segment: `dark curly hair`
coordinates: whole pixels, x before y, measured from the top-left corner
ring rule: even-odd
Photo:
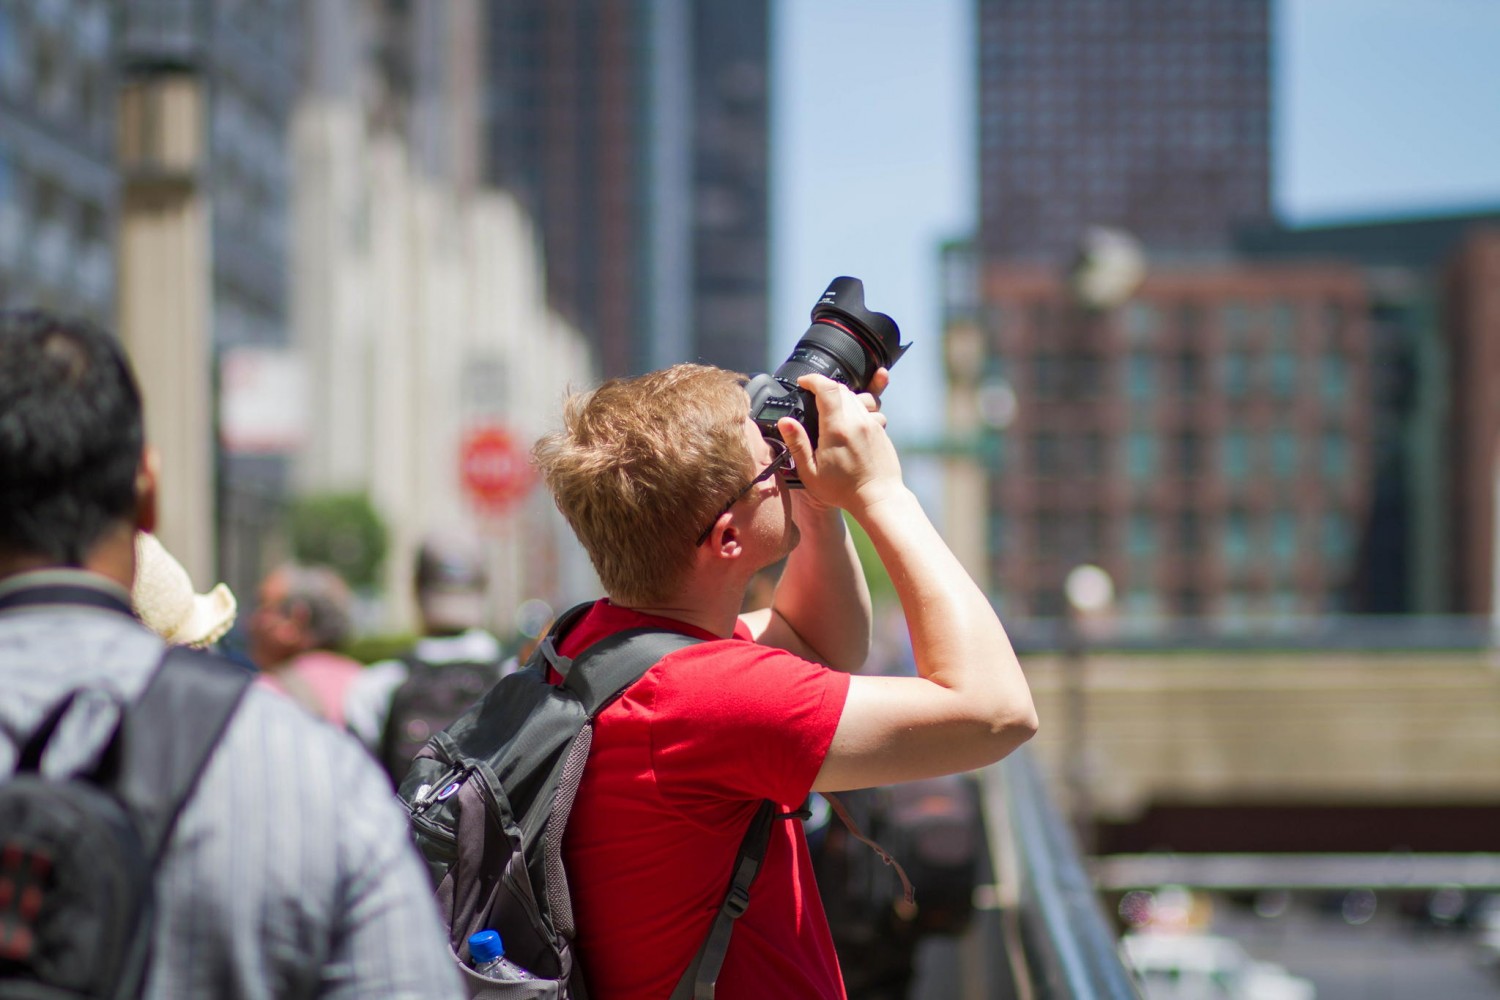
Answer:
[[[34,310],[0,310],[0,548],[13,555],[44,556],[59,565],[81,566],[90,550],[110,528],[132,515],[137,502],[136,477],[145,444],[140,393],[121,345],[112,335],[89,323]]]

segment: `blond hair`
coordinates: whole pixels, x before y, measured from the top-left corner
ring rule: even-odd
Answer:
[[[564,429],[537,442],[532,455],[560,510],[583,545],[610,597],[623,604],[651,604],[674,596],[689,565],[698,534],[753,473],[753,460],[746,444],[744,426],[749,408],[742,375],[706,365],[682,364],[641,376],[607,381],[592,392],[572,395],[564,405]]]

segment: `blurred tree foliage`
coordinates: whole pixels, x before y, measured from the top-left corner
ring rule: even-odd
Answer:
[[[888,573],[879,559],[872,541],[860,526],[846,514],[845,520],[858,552],[872,598],[878,606],[898,601],[896,591]]]
[[[359,492],[305,496],[294,501],[289,511],[289,533],[294,557],[300,562],[326,565],[338,571],[350,585],[358,590],[376,587],[388,544],[388,530],[368,498]]]

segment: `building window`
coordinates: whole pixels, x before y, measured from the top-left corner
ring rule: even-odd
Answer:
[[[1064,612],[1064,597],[1058,588],[1051,587],[1037,589],[1033,592],[1032,601],[1032,614],[1037,617],[1060,617]]]
[[[1133,512],[1130,516],[1127,539],[1127,553],[1132,559],[1149,560],[1155,557],[1157,552],[1156,530],[1157,526],[1155,517],[1151,512],[1142,510]]]
[[[1235,508],[1230,511],[1225,519],[1224,548],[1225,559],[1229,566],[1239,568],[1245,566],[1250,561],[1251,545],[1249,517],[1244,510]]]
[[[1197,396],[1201,389],[1201,357],[1194,351],[1185,348],[1177,354],[1175,360],[1178,393],[1183,397],[1190,398]]]
[[[1061,473],[1061,450],[1057,433],[1043,431],[1032,436],[1032,470],[1035,475],[1052,477]]]
[[[1292,397],[1297,390],[1298,364],[1296,355],[1287,347],[1278,346],[1269,357],[1269,379],[1271,392],[1276,396],[1282,398]]]
[[[1271,452],[1271,466],[1274,477],[1285,479],[1294,477],[1297,473],[1298,459],[1298,441],[1294,433],[1289,429],[1281,428],[1272,432],[1270,440]]]
[[[1320,547],[1325,557],[1331,560],[1340,561],[1347,559],[1352,551],[1352,534],[1348,520],[1342,513],[1329,511],[1324,513],[1321,519],[1321,530]]]
[[[1146,345],[1152,343],[1155,337],[1158,320],[1156,309],[1146,302],[1133,301],[1126,305],[1125,314],[1127,340],[1134,345]]]
[[[1241,302],[1228,302],[1223,307],[1221,313],[1221,322],[1224,330],[1227,346],[1234,351],[1244,350],[1248,346],[1253,320],[1249,307]]]
[[[1348,364],[1343,356],[1330,352],[1322,357],[1320,367],[1320,388],[1324,401],[1333,407],[1343,404],[1347,396],[1349,379]]]
[[[1006,555],[1009,551],[1009,520],[1005,512],[991,511],[988,524],[988,549],[991,555],[1000,556]]]
[[[1225,478],[1234,482],[1243,481],[1249,477],[1251,466],[1251,452],[1249,435],[1244,429],[1232,428],[1226,432],[1222,440],[1222,470]]]
[[[1128,362],[1128,385],[1127,390],[1130,398],[1137,402],[1152,402],[1155,398],[1155,358],[1146,353],[1138,352],[1131,355]]]
[[[1160,603],[1158,595],[1153,589],[1145,586],[1133,586],[1126,592],[1123,603],[1125,615],[1131,618],[1141,619],[1157,617],[1160,613]]]
[[[1155,478],[1157,470],[1156,452],[1157,440],[1154,432],[1144,429],[1136,429],[1129,432],[1126,438],[1126,463],[1127,473],[1130,479],[1137,482],[1147,482]]]
[[[1177,518],[1177,542],[1179,554],[1190,557],[1200,555],[1203,545],[1203,536],[1201,520],[1198,510],[1187,508],[1179,511]]]
[[[1201,472],[1202,439],[1198,432],[1191,430],[1183,430],[1175,435],[1174,446],[1176,463],[1178,474],[1183,477],[1197,477]]]
[[[1104,441],[1102,435],[1096,431],[1086,431],[1078,435],[1077,442],[1079,461],[1079,468],[1074,471],[1088,477],[1097,477],[1103,473],[1105,464]]]
[[[1202,328],[1202,310],[1198,304],[1189,302],[1181,305],[1178,310],[1178,331],[1185,339],[1192,340],[1196,339],[1200,336]]]
[[[1295,561],[1298,550],[1298,537],[1296,516],[1290,511],[1278,511],[1271,518],[1271,554],[1277,563],[1284,566]]]
[[[1060,393],[1062,382],[1061,362],[1057,354],[1050,352],[1039,352],[1032,358],[1032,391],[1037,398],[1054,398]]]
[[[1328,480],[1339,481],[1348,477],[1350,465],[1348,441],[1344,433],[1337,429],[1330,429],[1323,432],[1321,445],[1323,474]]]
[[[1055,558],[1061,554],[1063,545],[1063,528],[1061,516],[1053,511],[1041,511],[1035,517],[1038,554],[1044,558]]]
[[[1222,356],[1221,370],[1225,394],[1232,399],[1240,399],[1247,395],[1250,387],[1250,364],[1248,356],[1236,349]]]
[[[1286,301],[1280,301],[1271,305],[1269,313],[1269,323],[1273,339],[1278,345],[1284,345],[1292,343],[1295,339],[1296,327],[1296,308],[1294,304]]]
[[[1201,592],[1191,587],[1182,587],[1177,590],[1175,597],[1176,610],[1178,614],[1184,617],[1197,617],[1203,614],[1203,600]]]

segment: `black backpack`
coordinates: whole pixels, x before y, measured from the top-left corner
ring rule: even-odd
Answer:
[[[28,1000],[88,997],[121,999],[138,997],[149,965],[154,908],[154,875],[178,815],[252,678],[250,673],[210,654],[175,647],[167,652],[137,702],[123,707],[119,724],[91,771],[56,780],[41,776],[39,766],[50,738],[81,691],[70,691],[19,746],[15,774],[0,783],[0,996]]]
[[[900,966],[910,975],[911,951],[923,935],[961,935],[970,921],[985,843],[976,781],[965,775],[948,775],[822,796],[843,822],[835,825],[827,815],[808,833],[814,868],[842,968],[848,973],[851,995],[863,975],[889,976]]]
[[[574,924],[568,885],[562,862],[562,838],[591,744],[594,718],[666,654],[701,641],[675,632],[635,628],[604,638],[572,660],[557,653],[556,645],[591,605],[583,603],[562,615],[520,671],[502,679],[479,703],[420,750],[398,793],[409,809],[413,836],[434,881],[439,909],[449,925],[449,942],[472,996],[495,1000],[586,1000],[586,989],[572,946]],[[712,996],[735,919],[743,913],[775,820],[786,817],[769,800],[762,804],[741,845],[724,902],[708,936],[673,993],[673,1000]],[[500,983],[478,975],[469,965],[468,936],[486,928],[499,931],[509,958],[539,978],[528,983]],[[549,664],[565,678],[559,686],[548,683]]]
[[[418,752],[434,734],[446,728],[479,700],[501,677],[502,661],[454,661],[435,663],[421,659],[413,651],[401,657],[408,670],[408,677],[393,692],[385,726],[381,735],[379,759],[396,785],[403,780]]]

